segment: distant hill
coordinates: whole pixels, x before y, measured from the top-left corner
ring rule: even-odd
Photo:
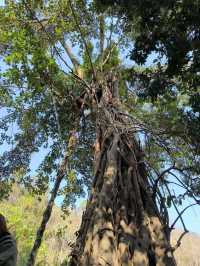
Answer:
[[[199,235],[192,233],[187,233],[183,238],[181,242],[181,246],[175,251],[175,256],[177,263],[178,266],[200,266],[200,235]],[[175,245],[177,240],[181,234],[181,231],[176,229],[172,233],[171,239],[172,246]]]
[[[19,251],[18,266],[22,266],[26,265],[27,257],[33,244],[35,238],[35,234],[42,216],[42,213],[46,204],[46,198],[44,195],[41,200],[31,195],[27,191],[15,186],[13,188],[13,192],[10,196],[9,200],[6,200],[0,203],[0,213],[3,213],[7,218],[9,222],[9,228],[17,240],[18,249]],[[78,230],[81,220],[82,210],[74,210],[65,220],[61,217],[62,213],[60,209],[55,206],[53,210],[53,213],[46,230],[43,243],[40,249],[37,259],[36,266],[61,266],[64,261],[66,261],[70,252],[70,244],[75,241],[75,237],[74,233]],[[175,251],[175,255],[178,266],[200,266],[200,236],[189,232],[183,239],[180,247]],[[175,245],[176,241],[181,233],[180,229],[172,232],[172,245]]]

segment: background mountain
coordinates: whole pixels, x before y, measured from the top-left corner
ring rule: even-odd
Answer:
[[[175,251],[175,256],[177,263],[178,266],[200,266],[200,255],[199,251],[200,243],[200,236],[194,233],[190,232],[191,233],[186,234],[183,238],[181,246]],[[172,246],[175,245],[177,240],[181,233],[181,231],[177,229],[172,233]]]

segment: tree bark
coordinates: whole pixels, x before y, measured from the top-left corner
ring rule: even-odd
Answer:
[[[98,109],[97,122],[99,126],[97,130],[97,137],[95,145],[95,175],[91,195],[88,201],[86,209],[83,215],[81,227],[78,233],[77,240],[71,255],[70,266],[102,266],[106,265],[119,266],[127,266],[131,265],[138,266],[172,266],[176,265],[169,243],[169,236],[165,227],[161,220],[155,203],[153,200],[152,194],[149,190],[149,184],[144,162],[142,160],[142,152],[137,142],[132,129],[129,129],[130,121],[123,119],[119,99],[115,97],[111,87],[113,83],[109,82],[104,90],[100,105]]]

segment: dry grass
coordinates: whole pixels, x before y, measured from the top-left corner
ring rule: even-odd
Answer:
[[[180,246],[175,252],[175,256],[177,263],[178,266],[200,266],[200,236],[196,234],[192,233],[189,233],[184,236]],[[172,234],[172,238],[171,243],[172,241],[172,246],[174,245],[181,234],[181,231],[179,230],[174,230]]]

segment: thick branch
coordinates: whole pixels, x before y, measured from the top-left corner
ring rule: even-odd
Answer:
[[[99,31],[100,43],[100,53],[101,57],[103,55],[104,47],[104,41],[105,37],[104,30],[104,19],[103,15],[100,15],[99,20],[99,29],[100,33]]]
[[[80,64],[79,63],[76,57],[75,56],[72,52],[71,48],[69,46],[65,41],[63,44],[63,46],[65,49],[65,50],[71,61],[74,66],[74,67],[76,70],[76,72]]]

